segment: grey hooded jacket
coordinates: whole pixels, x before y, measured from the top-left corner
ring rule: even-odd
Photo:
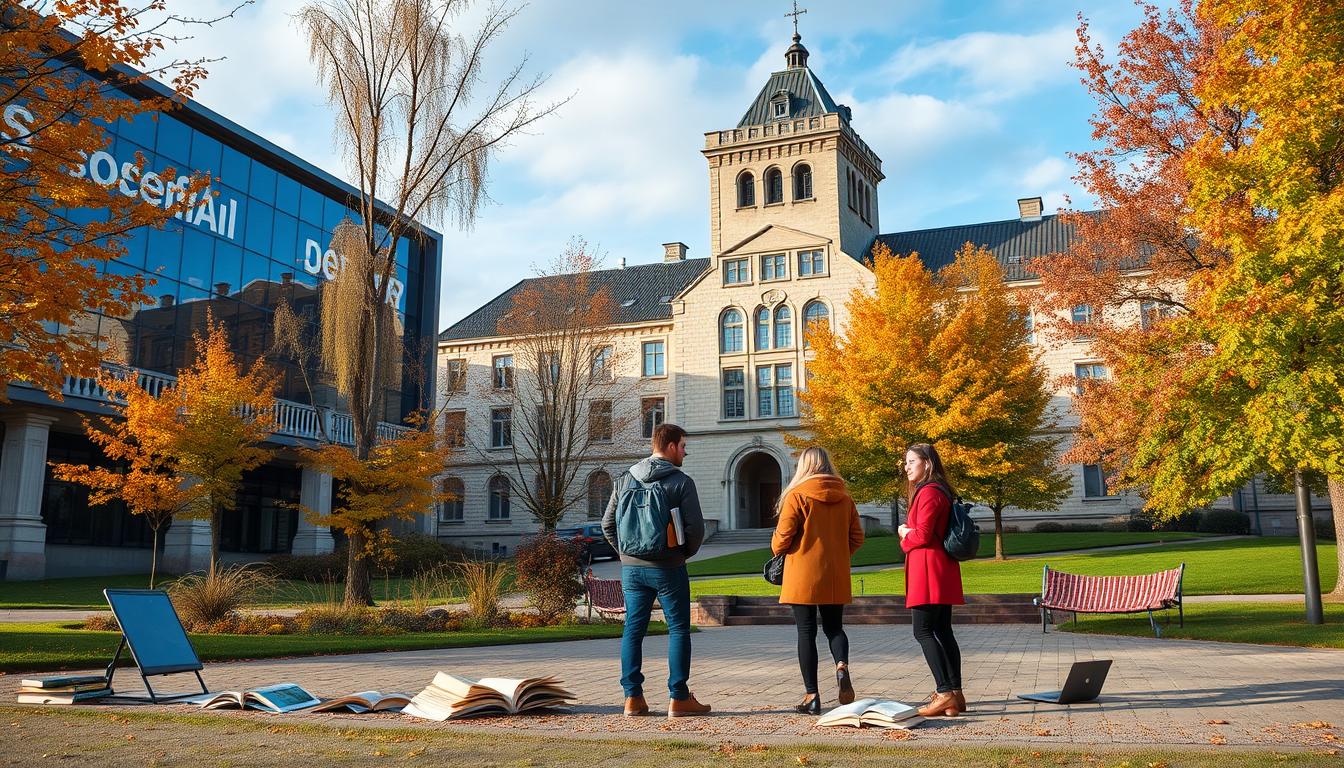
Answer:
[[[694,482],[673,463],[658,456],[652,456],[638,462],[618,478],[602,519],[602,526],[605,538],[619,554],[621,562],[627,565],[662,568],[678,568],[697,552],[703,542],[705,530],[703,516]],[[680,508],[686,541],[672,550],[668,558],[659,560],[647,560],[627,555],[623,552],[617,537],[616,509],[620,493],[627,483],[627,474],[645,484],[654,482],[661,487],[670,506]]]

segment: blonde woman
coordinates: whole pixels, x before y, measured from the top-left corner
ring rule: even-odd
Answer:
[[[816,638],[819,616],[836,668],[840,704],[853,702],[855,695],[848,667],[848,640],[843,628],[843,606],[851,602],[850,558],[865,540],[855,504],[835,470],[826,451],[818,446],[802,450],[794,477],[781,495],[778,511],[779,521],[771,542],[774,555],[786,553],[780,604],[791,604],[798,632],[798,654],[806,695],[794,709],[801,713],[820,714],[821,702],[818,691]]]

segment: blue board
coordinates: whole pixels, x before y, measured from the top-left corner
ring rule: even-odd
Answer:
[[[159,590],[104,589],[104,594],[115,616],[138,667],[143,675],[153,675],[202,670],[203,665],[198,658],[166,592]]]

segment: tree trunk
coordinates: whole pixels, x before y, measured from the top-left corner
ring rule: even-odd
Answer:
[[[997,506],[992,508],[993,510],[995,535],[995,561],[1002,561],[1006,559],[1003,544],[1003,537],[1002,506]]]
[[[216,572],[219,555],[221,530],[222,526],[222,509],[216,504],[211,503],[211,541],[210,545],[211,549],[209,568],[209,575],[213,576]]]
[[[349,608],[374,606],[372,595],[369,570],[367,558],[362,556],[367,545],[368,537],[363,531],[349,533],[349,550],[348,554],[344,605]]]
[[[1344,478],[1331,478],[1327,480],[1328,493],[1332,509],[1337,555],[1337,579],[1334,589],[1329,595],[1333,598],[1344,599],[1344,544],[1340,544],[1341,535],[1344,531]]]
[[[154,589],[156,574],[158,547],[159,549],[160,533],[161,527],[156,527],[152,529],[153,537],[151,553],[151,570],[149,582],[149,589]]]

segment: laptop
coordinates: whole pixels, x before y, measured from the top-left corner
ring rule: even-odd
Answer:
[[[1062,690],[1038,693],[1018,694],[1018,698],[1026,700],[1064,705],[1069,704],[1093,701],[1099,696],[1112,661],[1107,659],[1073,663]]]

